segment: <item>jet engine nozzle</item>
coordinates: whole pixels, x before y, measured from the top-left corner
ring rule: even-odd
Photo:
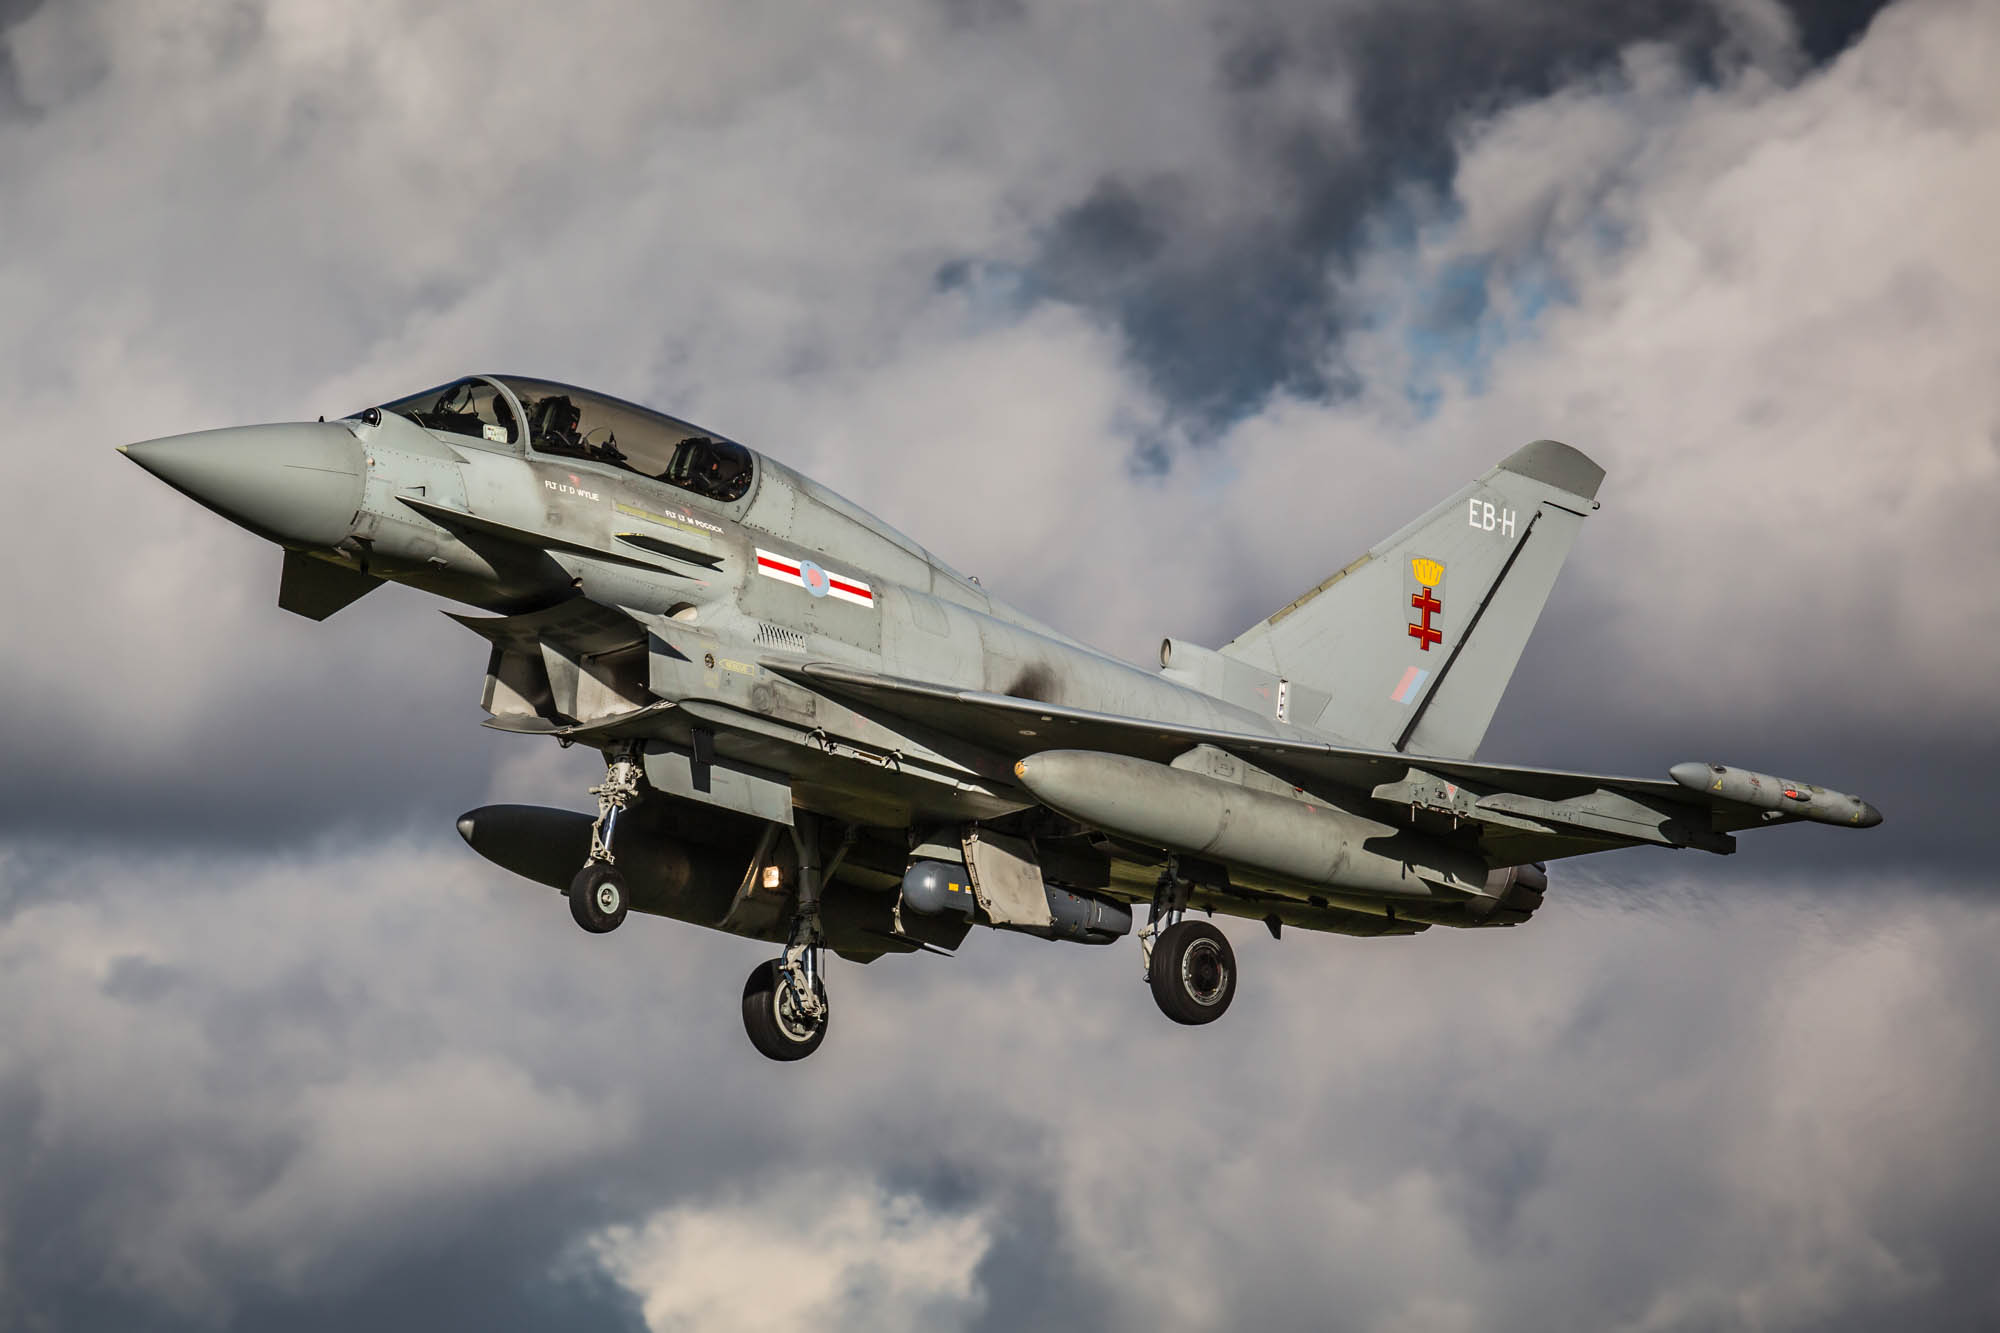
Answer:
[[[292,423],[212,430],[157,439],[120,447],[125,456],[182,493],[261,537],[288,546],[330,548],[351,533],[362,499],[366,459],[362,445],[346,427],[330,423]]]

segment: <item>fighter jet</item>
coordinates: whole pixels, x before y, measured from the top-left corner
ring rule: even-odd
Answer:
[[[1882,816],[1859,797],[1720,763],[1678,762],[1659,781],[1506,766],[1475,759],[1490,720],[1605,475],[1589,457],[1551,439],[1528,445],[1218,649],[1166,638],[1156,670],[1118,660],[1035,620],[847,499],[738,442],[655,410],[562,383],[476,375],[336,420],[211,430],[125,446],[127,457],[189,497],[283,548],[279,607],[317,621],[391,581],[485,611],[453,617],[489,644],[481,701],[490,728],[602,752],[595,813],[510,805],[472,809],[457,826],[474,851],[524,878],[562,891],[576,925],[603,934],[640,911],[779,945],[743,987],[742,1020],[757,1051],[788,1062],[817,1050],[828,1032],[827,952],[852,961],[957,949],[975,924],[1061,942],[1105,945],[1136,931],[1143,971],[1161,1011],[1183,1025],[1212,1023],[1230,1007],[1240,973],[1215,916],[1370,938],[1524,924],[1544,901],[1551,860],[1636,845],[1732,852],[1737,831],[1802,822],[1869,828]]]

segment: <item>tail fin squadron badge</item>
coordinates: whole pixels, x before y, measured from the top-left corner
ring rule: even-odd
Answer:
[[[1444,574],[1444,564],[1427,558],[1418,557],[1411,560],[1410,567],[1416,586],[1409,599],[1409,606],[1419,613],[1420,619],[1406,626],[1409,636],[1418,640],[1419,648],[1425,652],[1442,642],[1443,632],[1433,624],[1433,617],[1441,614],[1442,603],[1438,593]]]

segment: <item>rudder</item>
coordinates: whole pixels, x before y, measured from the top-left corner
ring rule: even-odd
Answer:
[[[1223,648],[1220,653],[1331,697],[1318,716],[1292,719],[1364,746],[1462,758],[1474,756],[1605,473],[1582,452],[1553,440],[1537,440]]]

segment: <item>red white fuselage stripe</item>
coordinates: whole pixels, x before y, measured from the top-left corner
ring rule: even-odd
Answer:
[[[773,552],[757,549],[756,554],[758,570],[760,574],[802,587],[807,586],[802,564]],[[872,607],[874,601],[871,587],[864,582],[820,568],[818,572],[826,578],[826,594],[855,604]]]

